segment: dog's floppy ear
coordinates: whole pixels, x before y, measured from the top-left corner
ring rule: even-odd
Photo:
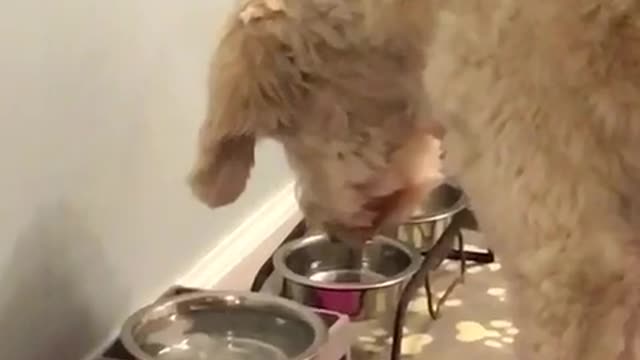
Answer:
[[[254,163],[254,148],[256,140],[254,135],[243,135],[218,139],[211,147],[202,147],[190,179],[190,185],[195,196],[212,208],[228,205],[236,200],[245,189]]]
[[[212,62],[209,83],[209,105],[206,119],[200,130],[197,160],[190,178],[191,188],[197,197],[211,207],[223,206],[234,202],[244,190],[254,163],[254,149],[257,139],[287,125],[292,117],[293,109],[300,94],[295,94],[299,73],[287,57],[280,40],[269,27],[278,23],[261,21],[247,21],[236,14],[221,41]]]

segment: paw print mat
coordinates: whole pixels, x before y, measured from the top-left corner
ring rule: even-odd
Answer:
[[[436,359],[440,360],[479,359],[506,360],[513,359],[513,345],[517,341],[518,329],[511,319],[508,303],[509,297],[502,275],[499,259],[496,263],[482,266],[470,265],[464,284],[457,286],[442,307],[441,316],[436,322],[429,318],[424,290],[411,303],[408,313],[402,352],[404,360]],[[358,343],[353,350],[353,360],[389,360],[390,327],[377,324],[366,324],[357,329],[358,335]],[[434,290],[440,296],[444,290],[455,278],[459,270],[459,263],[454,261],[446,261],[433,276]],[[468,250],[485,250],[479,246],[484,246],[481,236],[475,233],[467,233],[466,237]]]

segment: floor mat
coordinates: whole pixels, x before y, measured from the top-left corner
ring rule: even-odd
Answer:
[[[465,283],[456,287],[443,306],[440,319],[433,321],[429,318],[424,290],[420,293],[410,306],[403,344],[403,359],[435,359],[439,360],[480,359],[502,360],[513,359],[513,346],[519,330],[512,322],[508,305],[509,301],[504,281],[501,275],[501,266],[498,259],[496,263],[480,266],[471,264],[466,276]],[[357,329],[359,342],[353,349],[353,360],[389,360],[390,336],[389,326],[384,326],[377,323],[360,325]],[[459,270],[459,263],[454,261],[446,261],[438,271],[433,274],[433,285],[439,296],[456,277]],[[475,233],[468,233],[465,239],[470,243],[466,247],[470,250],[484,250],[481,236]]]

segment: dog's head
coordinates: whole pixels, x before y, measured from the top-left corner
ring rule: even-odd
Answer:
[[[190,178],[190,185],[196,196],[211,207],[220,207],[234,202],[244,191],[254,163],[254,147],[261,137],[277,135],[297,127],[309,127],[326,122],[310,120],[309,108],[304,106],[310,95],[309,73],[316,70],[319,43],[333,44],[339,48],[345,42],[336,40],[333,32],[325,32],[324,22],[347,21],[364,18],[366,26],[357,31],[368,31],[372,39],[387,42],[386,38],[404,39],[415,31],[407,20],[420,14],[425,2],[420,0],[385,0],[381,4],[367,0],[347,2],[335,0],[243,0],[242,6],[232,17],[228,28],[221,40],[211,67],[210,88],[210,103],[206,119],[200,131],[197,161]],[[336,59],[341,61],[325,61],[320,66],[323,74],[331,73],[327,68],[331,67],[334,74],[340,74],[349,57]],[[314,162],[302,161],[298,173],[312,173]],[[342,174],[329,173],[322,181],[335,184]],[[305,26],[307,17],[321,23],[314,26]],[[335,204],[338,200],[331,200],[330,210],[338,214]],[[311,185],[309,191],[317,195],[324,193]],[[344,52],[329,52],[333,57]],[[314,98],[320,97],[317,92],[311,92]],[[424,19],[416,19],[412,23],[418,24]],[[358,86],[369,83],[365,78]],[[367,87],[365,91],[373,91],[374,87]],[[333,196],[339,191],[329,191]],[[331,11],[324,9],[331,4]]]

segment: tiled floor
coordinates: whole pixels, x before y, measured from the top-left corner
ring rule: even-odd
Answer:
[[[511,320],[508,307],[508,296],[501,274],[501,267],[498,262],[490,265],[470,267],[465,283],[457,287],[444,305],[441,318],[432,322],[427,314],[426,299],[424,291],[412,302],[409,311],[406,333],[403,343],[403,359],[432,359],[443,360],[476,359],[506,360],[513,358],[513,347],[518,331]],[[359,343],[354,350],[354,360],[387,360],[389,356],[389,334],[385,329],[377,325],[369,325],[358,330]],[[434,286],[437,291],[442,291],[457,276],[458,262],[446,262],[434,276]],[[471,234],[469,248],[476,248],[483,243],[479,235]]]

